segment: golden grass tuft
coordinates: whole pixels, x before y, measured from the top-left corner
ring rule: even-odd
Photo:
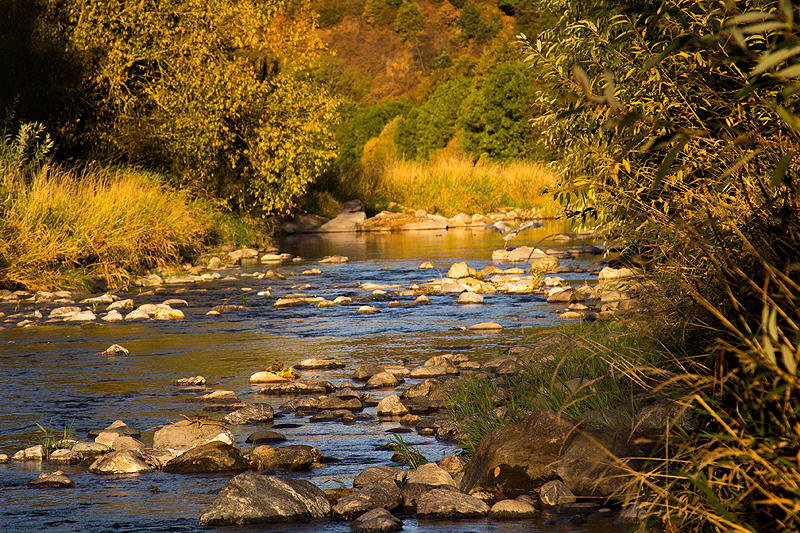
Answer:
[[[0,169],[4,202],[0,207],[0,285],[33,289],[80,285],[84,276],[102,276],[113,286],[128,278],[134,270],[174,264],[184,255],[200,248],[204,237],[212,223],[212,213],[199,203],[192,202],[182,193],[166,189],[155,175],[131,170],[111,170],[95,167],[73,172],[56,166],[47,165],[29,173],[6,166]]]

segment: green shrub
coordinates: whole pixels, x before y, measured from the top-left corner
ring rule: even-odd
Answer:
[[[411,106],[410,102],[404,101],[389,101],[355,109],[350,116],[343,120],[337,131],[337,139],[339,150],[333,166],[340,172],[346,172],[358,169],[361,163],[364,146],[368,140],[378,136],[386,125],[397,116],[407,112]]]
[[[394,29],[402,38],[404,42],[414,42],[421,32],[424,24],[424,17],[418,4],[412,1],[405,1],[400,7],[394,23]]]
[[[484,19],[483,15],[480,9],[471,3],[465,3],[463,7],[460,15],[456,23],[467,39],[472,39],[480,43],[484,43],[490,41],[499,32],[502,27],[502,22],[498,14],[493,15],[492,19],[488,21]]]

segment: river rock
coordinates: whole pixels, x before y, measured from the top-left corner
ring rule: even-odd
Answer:
[[[131,450],[132,449],[144,450],[145,446],[142,442],[132,437],[128,436],[117,436],[113,440],[110,446],[113,451]],[[97,442],[105,443],[101,441]]]
[[[105,315],[100,318],[107,322],[117,322],[122,321],[125,319],[119,311],[114,310],[109,312]]]
[[[365,306],[360,306],[357,311],[357,313],[362,314],[368,314],[377,313],[381,311],[377,308],[378,307],[367,305],[363,305]]]
[[[123,299],[113,302],[106,307],[106,311],[119,310],[134,310],[134,301],[131,299]]]
[[[83,454],[70,450],[72,449],[56,449],[51,452],[48,460],[50,463],[63,464],[79,464],[84,458]]]
[[[386,371],[385,367],[381,365],[369,364],[363,364],[356,368],[351,378],[358,381],[363,381],[367,380],[373,376],[382,372]]]
[[[533,248],[526,246],[522,246],[512,249],[495,250],[492,254],[492,261],[497,262],[513,262],[528,261],[534,258],[548,257],[545,252],[537,248]]]
[[[266,445],[260,445],[253,450],[250,455],[251,466],[258,471],[280,469],[286,469],[295,471],[308,469],[315,461],[315,456],[320,456],[319,452],[309,446],[297,445],[277,448]]]
[[[22,450],[17,451],[13,456],[12,459],[16,461],[22,461],[39,462],[43,461],[46,455],[44,447],[41,445],[35,445]]]
[[[118,344],[113,344],[104,351],[97,354],[98,355],[105,355],[122,356],[126,356],[131,354],[128,349]]]
[[[537,410],[522,420],[495,428],[480,441],[471,461],[465,470],[460,489],[466,493],[479,486],[487,490],[497,490],[511,495],[528,492],[530,487],[540,485],[554,477],[559,459],[576,435],[577,423],[568,416],[548,410]]]
[[[166,425],[155,432],[153,439],[153,448],[188,449],[215,441],[220,441],[232,445],[236,442],[234,435],[220,423],[211,421],[190,422],[189,420],[182,420],[174,424]]]
[[[72,451],[83,456],[94,456],[108,453],[112,449],[107,445],[89,441],[78,441],[71,448]]]
[[[150,472],[156,470],[157,466],[156,462],[141,450],[135,449],[114,451],[95,460],[89,468],[89,471],[93,473],[111,475]]]
[[[75,487],[74,481],[67,477],[63,471],[59,470],[52,472],[44,472],[39,475],[38,479],[28,483],[28,486],[34,488],[70,488]]]
[[[409,471],[405,472],[407,482],[412,483],[419,483],[436,486],[437,485],[450,485],[456,488],[456,484],[453,478],[448,472],[441,468],[435,463],[427,463]]]
[[[399,395],[389,395],[380,400],[377,407],[377,414],[380,416],[402,416],[409,413],[408,409],[401,403]]]
[[[86,310],[87,311],[82,311],[78,313],[73,314],[65,318],[64,320],[70,322],[82,322],[95,320],[97,317],[92,311]]]
[[[159,275],[155,274],[150,275],[135,279],[132,281],[132,285],[136,286],[145,287],[150,287],[162,285],[164,281]]]
[[[398,474],[403,472],[403,469],[385,465],[379,465],[377,466],[370,467],[359,473],[353,480],[353,487],[358,487],[381,481],[387,479],[393,479]]]
[[[201,511],[199,524],[203,526],[239,525],[276,522],[307,521],[326,517],[330,512],[330,504],[322,490],[306,480],[282,477],[267,477],[252,473],[244,473],[237,476],[218,494],[213,503]]]
[[[643,275],[643,271],[638,268],[625,268],[627,267],[620,268],[604,267],[597,276],[599,281],[627,278],[638,277]]]
[[[462,292],[459,296],[456,302],[458,304],[484,304],[484,297],[480,294],[472,292]]]
[[[488,505],[478,498],[452,490],[442,489],[434,489],[422,495],[419,499],[417,505],[417,517],[428,519],[446,519],[479,518],[487,516],[489,511]]]
[[[367,389],[384,388],[394,387],[406,381],[402,377],[390,372],[381,372],[370,377],[365,386]]]
[[[489,512],[489,518],[496,520],[515,520],[529,518],[533,518],[538,512],[531,497],[526,495],[522,495],[514,499],[508,499],[500,501],[493,505]]]
[[[287,441],[287,437],[277,431],[261,429],[254,432],[247,437],[245,441],[246,443],[250,443],[256,445],[274,442],[283,442]]]
[[[364,212],[358,211],[360,212],[344,212],[335,218],[319,227],[319,231],[322,233],[345,232],[354,232],[358,230],[358,225],[367,218]]]
[[[574,288],[569,288],[562,290],[559,288],[553,288],[548,294],[547,303],[566,303],[581,302],[585,301],[584,295],[581,291]]]
[[[337,410],[360,411],[363,409],[363,405],[361,401],[358,397],[347,397],[332,396],[325,398],[321,398],[317,409],[324,410]]]
[[[263,403],[256,403],[254,404],[249,404],[225,416],[225,421],[231,424],[250,424],[271,422],[274,417],[274,410],[271,405]]]
[[[186,474],[193,473],[232,472],[239,472],[247,468],[247,463],[238,449],[232,445],[219,441],[215,441],[191,449],[170,460],[163,466],[162,471]]]
[[[316,358],[311,358],[305,359],[293,366],[299,369],[329,369],[344,368],[346,365],[340,361],[332,357],[320,357]]]
[[[477,273],[477,271],[464,262],[460,262],[452,265],[448,271],[447,276],[448,278],[457,279],[471,277],[475,276]]]
[[[347,520],[351,520],[370,510],[381,507],[391,511],[398,508],[402,502],[401,491],[393,479],[385,479],[378,482],[363,485],[355,492],[340,499],[332,508],[333,514]]]
[[[52,309],[48,315],[50,319],[66,319],[80,312],[82,308],[74,306],[67,306],[65,307],[60,307]]]
[[[334,263],[332,264],[341,263],[347,263],[349,260],[349,258],[345,256],[336,255],[334,256],[327,256],[318,262],[323,264],[327,264]]]
[[[466,328],[467,330],[474,331],[498,331],[504,329],[501,325],[493,321],[489,321],[491,322],[486,322],[475,324]]]
[[[567,488],[577,495],[606,497],[613,494],[630,482],[633,471],[638,471],[643,465],[644,457],[648,457],[654,450],[654,441],[636,433],[631,433],[630,429],[610,428],[594,428],[588,427],[581,430],[565,451],[558,463],[557,472]]]
[[[291,381],[285,377],[270,371],[261,371],[257,372],[250,376],[249,381],[252,384],[277,383],[281,383]]]
[[[452,373],[456,374],[459,372],[458,368],[451,364],[450,366],[440,365],[425,365],[412,369],[409,377],[413,379],[424,379],[442,376]]]
[[[428,305],[432,304],[431,300],[426,296],[424,295],[420,295],[414,300],[413,304],[416,305]]]
[[[543,504],[552,507],[568,503],[572,503],[576,501],[576,497],[561,480],[552,480],[541,486],[540,493],[540,498]]]
[[[335,387],[331,382],[306,378],[302,378],[291,382],[273,384],[262,388],[257,392],[260,394],[300,394],[325,393],[329,393],[334,391]]]
[[[229,262],[232,264],[240,263],[242,259],[252,259],[258,257],[258,251],[252,248],[245,248],[241,249],[232,251],[227,254]]]
[[[171,385],[184,387],[195,386],[201,386],[206,384],[207,380],[203,376],[197,375],[199,376],[195,376],[187,378],[182,378],[172,381]]]
[[[434,269],[436,268],[434,264],[430,261],[424,261],[424,262],[420,264],[418,268],[421,269]]]
[[[234,391],[224,390],[214,390],[199,396],[188,398],[184,401],[191,403],[201,403],[215,405],[228,405],[241,403]]]
[[[352,522],[350,530],[354,533],[391,533],[403,529],[403,522],[383,508],[376,508],[362,515]]]
[[[318,232],[321,226],[330,221],[328,218],[313,214],[303,214],[297,216],[295,219],[286,224],[284,231],[289,234],[302,233],[313,233]]]

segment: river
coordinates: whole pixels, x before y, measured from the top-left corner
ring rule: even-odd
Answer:
[[[61,432],[66,429],[80,438],[119,419],[143,431],[143,440],[152,439],[152,428],[185,415],[223,416],[186,403],[187,395],[170,384],[173,380],[200,374],[213,382],[213,388],[235,391],[243,401],[267,401],[276,408],[288,398],[258,396],[248,377],[277,360],[289,366],[311,356],[330,355],[347,364],[345,370],[303,371],[304,377],[318,377],[339,384],[348,383],[353,370],[362,363],[393,364],[403,360],[410,369],[456,345],[473,360],[483,362],[499,354],[510,344],[532,345],[540,335],[559,324],[558,306],[546,304],[543,296],[488,294],[484,305],[458,306],[453,295],[430,296],[433,306],[389,307],[387,301],[374,302],[381,312],[365,316],[355,313],[360,303],[330,307],[273,308],[276,296],[296,291],[327,297],[368,295],[356,285],[365,282],[410,286],[441,275],[435,270],[419,270],[419,263],[430,259],[444,275],[454,262],[465,261],[478,270],[491,262],[491,251],[503,246],[498,234],[486,230],[464,230],[298,236],[286,237],[277,243],[282,251],[303,257],[303,261],[269,265],[247,262],[240,268],[227,271],[232,279],[185,286],[165,285],[165,291],[150,295],[129,294],[137,305],[181,297],[189,302],[182,321],[138,321],[98,325],[55,324],[0,329],[0,453],[13,454],[16,450],[38,443],[37,424]],[[13,462],[0,465],[0,531],[107,532],[208,531],[197,524],[200,509],[209,504],[231,475],[181,475],[159,472],[133,476],[103,477],[73,467]],[[345,426],[339,422],[307,423],[307,418],[285,413],[273,423],[299,426],[278,429],[294,444],[309,444],[340,461],[317,470],[288,474],[310,480],[325,489],[350,484],[357,473],[370,465],[391,464],[391,452],[377,449],[390,440],[387,431],[398,424],[376,419]],[[427,522],[404,516],[404,532],[625,531],[606,518],[594,518],[580,526],[546,514],[536,519],[514,522],[483,520],[449,523]],[[221,531],[347,532],[349,523],[331,520],[299,525],[269,525],[247,528],[217,528]],[[459,450],[457,444],[411,434],[403,437],[433,462]],[[24,487],[42,471],[60,469],[73,479],[78,487],[64,490],[39,490]],[[567,228],[550,222],[546,227],[521,234],[514,244],[542,244],[549,248],[568,248],[586,243],[542,240]],[[475,334],[457,328],[493,319],[505,328],[499,333]],[[250,310],[207,317],[207,310],[224,302],[249,305]],[[131,350],[127,358],[96,355],[115,342]],[[257,426],[232,426],[240,448],[247,450],[245,439]],[[286,280],[259,280],[251,275],[272,268],[287,276]],[[562,275],[569,283],[593,282],[597,275],[570,272]],[[587,269],[597,256],[583,256],[561,262]],[[327,255],[345,255],[351,260],[344,264],[317,264]],[[323,274],[303,277],[299,272],[318,267]],[[0,308],[7,316],[16,309],[6,304]],[[269,290],[272,296],[256,296],[260,290]],[[378,391],[373,397],[382,397],[394,391]],[[25,303],[16,312],[34,309]]]

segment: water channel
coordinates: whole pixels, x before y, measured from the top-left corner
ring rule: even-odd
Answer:
[[[389,308],[387,300],[374,302],[381,312],[363,316],[355,312],[363,302],[322,308],[309,307],[273,308],[275,297],[300,290],[308,295],[366,297],[357,284],[364,282],[409,286],[445,274],[452,263],[466,261],[477,270],[491,263],[491,252],[504,244],[498,235],[487,230],[465,230],[290,236],[278,242],[281,250],[305,259],[276,266],[252,263],[224,272],[234,279],[185,286],[167,285],[164,291],[149,295],[128,294],[136,304],[159,303],[170,297],[189,301],[182,321],[133,321],[99,326],[56,324],[0,330],[0,453],[9,453],[37,443],[37,424],[82,437],[119,419],[142,431],[145,444],[153,437],[149,429],[185,415],[224,416],[185,402],[187,395],[169,384],[176,379],[202,374],[218,389],[233,390],[244,402],[268,402],[276,409],[289,398],[258,396],[248,377],[277,360],[289,366],[311,356],[330,355],[346,363],[345,370],[303,371],[304,377],[316,377],[340,384],[349,383],[354,368],[363,363],[394,364],[402,360],[410,369],[456,346],[473,360],[484,363],[510,345],[530,345],[560,322],[557,306],[547,304],[541,295],[486,294],[484,305],[455,306],[456,295],[430,295],[433,305]],[[105,532],[209,531],[197,525],[199,510],[210,503],[231,475],[179,475],[160,472],[130,476],[97,476],[76,467],[14,462],[0,465],[0,531]],[[285,414],[273,423],[292,426],[279,429],[293,444],[309,444],[340,461],[316,470],[286,474],[310,480],[324,489],[350,484],[355,475],[370,465],[391,464],[391,452],[378,449],[398,422],[377,419],[346,425],[337,422],[309,424],[306,417]],[[492,521],[430,522],[403,516],[405,532],[510,532],[521,531],[624,532],[608,518],[593,518],[581,526],[546,515],[517,523]],[[307,524],[217,528],[212,531],[349,532],[349,523],[331,520]],[[547,236],[570,229],[550,222],[546,227],[521,234],[515,244],[542,244],[548,248],[574,248],[587,242],[547,240]],[[457,444],[411,434],[403,437],[433,462],[460,450]],[[25,488],[42,470],[64,470],[78,485],[72,490],[46,490]],[[226,301],[241,304],[243,294],[251,310],[207,317],[207,310]],[[493,319],[505,328],[499,333],[481,334],[453,329]],[[231,426],[241,450],[249,449],[244,440],[257,426]],[[113,342],[130,349],[129,357],[97,356]],[[251,275],[272,268],[287,276],[286,280],[259,280]],[[590,269],[597,256],[580,256],[561,263]],[[586,273],[561,274],[570,283],[594,282],[596,275]],[[351,260],[344,264],[317,264],[327,255],[345,255]],[[34,308],[29,304],[0,306],[5,315]],[[319,276],[291,275],[310,268],[320,268]],[[418,269],[425,259],[433,262],[441,271]],[[371,396],[379,398],[395,391],[377,391]],[[272,296],[257,296],[258,291],[268,289]]]

